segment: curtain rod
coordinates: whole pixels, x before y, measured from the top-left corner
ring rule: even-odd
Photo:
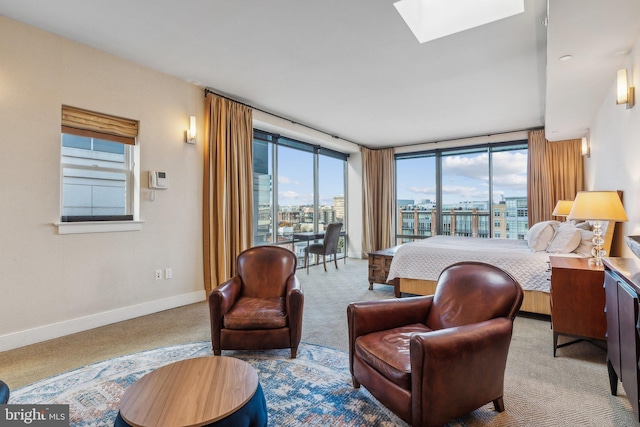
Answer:
[[[484,137],[488,137],[518,132],[540,130],[545,128],[543,127],[538,127],[493,133],[485,135],[480,135],[457,138],[426,142],[421,142],[410,144],[406,144],[399,147],[391,146],[373,148],[368,146],[351,141],[329,133],[308,125],[297,122],[289,118],[282,116],[273,113],[253,106],[217,92],[210,88],[205,88],[204,91],[205,96],[209,93],[240,104],[247,107],[281,119],[289,122],[295,125],[299,125],[315,131],[329,136],[334,139],[340,139],[346,142],[352,143],[360,147],[364,147],[371,150],[375,150],[393,148],[409,147],[421,145],[435,144],[447,142]]]
[[[495,136],[513,133],[520,132],[526,132],[538,130],[544,130],[544,127],[535,127],[532,128],[516,130],[500,132],[492,133],[484,135],[479,135],[448,139],[425,142],[419,142],[410,144],[406,144],[401,146],[396,147],[394,146],[380,147],[380,149],[391,148],[397,148],[410,147],[422,145],[436,144],[441,143],[459,141],[478,138]]]
[[[205,88],[204,92],[205,96],[209,93],[237,103],[247,107],[264,113],[272,116],[289,122],[295,125],[299,125],[320,133],[327,135],[334,139],[339,139],[356,145],[361,147],[362,145],[327,132],[311,126],[304,124],[283,116],[264,110],[243,102],[237,100],[226,95],[221,94],[209,88]]]

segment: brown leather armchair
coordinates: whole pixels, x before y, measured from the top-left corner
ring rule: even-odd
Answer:
[[[382,403],[412,426],[439,426],[491,402],[499,413],[504,410],[503,399],[504,375],[514,318],[522,303],[523,289],[511,275],[495,266],[477,262],[461,262],[447,267],[438,279],[435,295],[389,300],[352,303],[347,307],[350,366],[354,387],[359,388],[361,383]]]
[[[221,355],[221,350],[249,350],[291,348],[291,357],[295,359],[301,335],[304,297],[296,273],[297,257],[289,249],[273,246],[258,246],[243,251],[237,258],[237,275],[220,285],[209,294],[212,346],[215,355]]]

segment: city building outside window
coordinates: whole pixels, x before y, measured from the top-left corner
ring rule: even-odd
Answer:
[[[488,238],[524,239],[528,230],[527,189],[527,141],[517,142],[458,148],[396,155],[396,193],[397,201],[396,222],[397,226],[396,239],[398,244],[435,235],[445,235]],[[489,219],[493,211],[493,220]]]
[[[253,142],[254,190],[254,245],[276,244],[287,247],[295,252],[299,259],[299,266],[302,263],[307,242],[293,239],[296,233],[318,233],[323,231],[329,223],[343,222],[343,231],[346,231],[346,163],[348,155],[299,141],[255,129]],[[345,256],[346,248],[344,237],[339,242],[339,257]],[[312,256],[311,262],[316,262]]]

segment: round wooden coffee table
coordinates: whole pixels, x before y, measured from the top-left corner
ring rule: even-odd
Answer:
[[[128,388],[121,399],[120,414],[126,423],[136,427],[160,426],[202,426],[221,420],[237,411],[251,399],[258,387],[258,377],[254,368],[246,362],[234,358],[221,356],[208,356],[180,361],[164,366],[145,375]]]

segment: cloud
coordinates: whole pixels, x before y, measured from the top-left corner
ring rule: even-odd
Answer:
[[[443,177],[452,175],[477,180],[488,181],[488,153],[482,153],[471,157],[464,157],[459,155],[449,156],[443,156],[442,171]]]
[[[296,192],[292,191],[283,191],[285,192],[280,192],[278,193],[279,199],[296,199],[300,197],[300,194]]]
[[[282,191],[278,192],[278,199],[280,205],[294,206],[307,205],[313,205],[313,194],[301,194],[297,192],[289,190],[290,191]]]
[[[442,189],[443,196],[454,195],[457,199],[465,201],[474,200],[488,200],[488,189],[484,186],[481,188],[460,186],[448,185],[444,185]],[[444,202],[446,203],[446,198]]]
[[[410,185],[409,190],[414,193],[423,194],[435,195],[435,188],[433,187],[423,187],[411,186]]]
[[[278,175],[278,184],[292,184],[294,183],[292,179],[288,177],[280,175]]]

